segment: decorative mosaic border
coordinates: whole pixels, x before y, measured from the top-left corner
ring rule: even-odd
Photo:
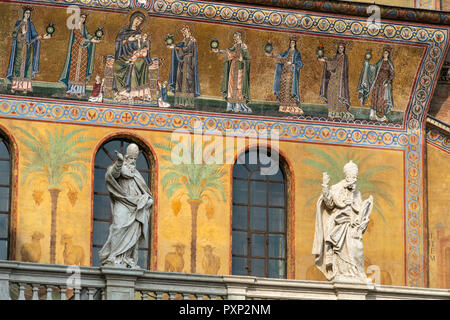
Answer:
[[[13,119],[47,121],[54,122],[136,129],[167,131],[182,130],[189,132],[196,132],[200,126],[205,134],[220,135],[232,132],[233,136],[254,138],[277,133],[274,137],[283,140],[300,142],[311,141],[325,143],[394,149],[402,149],[409,144],[408,135],[404,132],[382,128],[356,128],[345,125],[339,126],[333,126],[327,123],[321,124],[296,120],[289,121],[284,119],[276,120],[262,119],[257,116],[253,117],[234,115],[210,114],[152,108],[141,109],[126,107],[88,105],[77,103],[53,102],[42,99],[38,101],[34,100],[15,99],[0,95],[0,117]]]
[[[286,9],[292,9],[309,10],[317,12],[361,16],[370,16],[366,9],[373,4],[359,3],[355,3],[343,1],[335,1],[313,0],[309,1],[275,0],[227,0],[230,4],[233,3],[240,5],[260,5],[271,6]],[[380,16],[384,19],[395,19],[414,22],[433,23],[448,25],[450,24],[450,16],[444,12],[426,10],[420,9],[397,7],[378,5],[380,9]],[[144,1],[134,0],[44,0],[30,1],[31,2],[56,3],[90,5],[91,6],[106,8],[118,8],[123,9],[127,8],[140,7],[146,9],[150,8],[155,0],[146,0]],[[218,1],[212,1],[206,0],[203,2],[216,3]]]
[[[416,287],[427,287],[426,268],[427,264],[424,247],[426,239],[424,232],[425,220],[423,204],[426,201],[424,195],[423,164],[423,146],[422,131],[420,130],[408,130],[409,143],[406,147],[405,158],[405,210],[406,214],[405,219],[405,231],[406,279],[406,285]]]
[[[299,9],[333,13],[348,15],[369,16],[366,9],[373,4],[371,3],[357,3],[342,0],[338,1],[310,0],[299,1],[285,0],[226,0],[230,2],[253,4],[280,7],[291,9]],[[450,16],[444,12],[390,6],[378,5],[381,17],[387,19],[396,19],[415,22],[431,23],[450,24]],[[415,0],[419,2],[423,0]]]
[[[436,129],[431,128],[427,128],[426,133],[426,142],[450,154],[450,136],[446,135],[440,131]]]

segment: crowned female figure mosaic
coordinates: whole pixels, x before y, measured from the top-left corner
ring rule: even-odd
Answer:
[[[87,13],[81,13],[79,22],[70,32],[68,47],[64,69],[61,74],[60,81],[66,85],[67,89],[66,94],[80,96],[85,94],[86,84],[89,80],[92,74],[94,67],[95,44],[101,42],[89,33],[86,27]]]
[[[141,11],[136,11],[131,14],[128,25],[120,30],[116,38],[115,45],[115,57],[113,69],[114,71],[114,82],[113,87],[116,92],[115,99],[119,101],[124,100],[134,100],[151,101],[149,69],[157,67],[158,61],[153,61],[150,57],[150,52],[151,44],[149,36],[142,31],[142,27],[147,18],[146,14]]]
[[[14,94],[15,91],[32,92],[32,79],[35,77],[39,70],[40,46],[40,41],[44,39],[50,39],[52,35],[47,33],[43,36],[38,34],[32,21],[31,20],[31,16],[34,9],[29,6],[24,6],[22,9],[22,19],[16,22],[12,35],[12,45],[6,78],[11,82],[11,90]]]
[[[371,51],[367,50],[357,90],[359,93],[359,98],[363,106],[371,93],[372,93],[371,107],[369,116],[370,120],[383,121],[388,121],[387,116],[386,115],[394,108],[393,95],[393,82],[395,73],[393,63],[391,59],[393,48],[385,45],[382,52],[382,56],[375,65],[371,65],[369,62],[372,56]]]
[[[253,112],[247,105],[250,100],[250,56],[248,46],[244,43],[242,38],[243,36],[242,32],[238,31],[233,33],[233,39],[234,43],[232,47],[225,50],[212,49],[213,52],[225,55],[226,59],[223,70],[222,79],[221,91],[227,103],[227,111],[242,112]]]
[[[196,96],[200,96],[200,83],[198,70],[197,53],[197,45],[196,40],[193,36],[190,27],[187,25],[183,25],[180,30],[183,35],[183,41],[177,44],[168,45],[167,47],[172,50],[171,57],[171,64],[168,84],[175,96],[174,103],[174,107],[181,107],[194,108],[195,104],[194,101]]]
[[[289,48],[284,52],[277,54],[272,53],[267,55],[276,59],[276,66],[273,85],[273,91],[275,95],[280,103],[279,112],[285,112],[300,115],[304,113],[300,106],[299,79],[300,70],[303,66],[301,55],[297,47],[298,38],[294,36],[289,39]]]
[[[338,118],[344,120],[354,120],[354,115],[349,112],[350,106],[350,99],[348,81],[348,57],[346,53],[346,48],[347,44],[344,42],[339,42],[336,54],[334,57],[319,57],[318,60],[324,63],[321,83],[320,88],[320,96],[328,106],[328,118]]]

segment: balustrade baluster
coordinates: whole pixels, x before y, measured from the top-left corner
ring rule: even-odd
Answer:
[[[60,287],[61,299],[59,300],[67,300],[66,293],[66,286],[62,285],[60,285]]]
[[[41,285],[37,284],[32,284],[32,300],[39,300],[38,294],[39,286]]]
[[[46,288],[46,300],[53,300],[52,294],[53,290],[53,285],[47,285],[45,286]]]
[[[80,300],[80,288],[75,288],[74,291],[74,299],[76,300]]]
[[[25,300],[25,290],[26,284],[22,283],[19,283],[19,293],[18,300]]]
[[[88,300],[94,300],[94,296],[96,291],[96,288],[88,288]]]

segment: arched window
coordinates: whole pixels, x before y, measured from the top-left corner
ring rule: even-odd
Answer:
[[[274,170],[274,175],[262,175],[261,168],[268,168],[264,161],[260,160],[259,152],[255,149],[242,154],[238,157],[233,169],[233,205],[232,228],[232,275],[245,275],[276,278],[286,278],[286,258],[287,254],[286,241],[286,214],[287,210],[286,191],[286,176],[278,162],[278,170]]]
[[[7,260],[9,251],[9,227],[10,223],[11,201],[11,154],[9,150],[9,145],[6,139],[5,140],[1,134],[0,137],[0,260]]]
[[[122,137],[105,142],[99,149],[96,155],[94,169],[94,200],[93,237],[92,242],[93,246],[92,255],[92,266],[100,266],[101,264],[98,253],[105,243],[109,234],[109,228],[112,221],[112,217],[110,203],[110,199],[105,180],[106,169],[116,160],[115,149],[125,155],[127,146],[131,143],[135,143],[139,146],[140,152],[136,165],[137,170],[139,171],[153,193],[154,189],[152,183],[153,179],[151,169],[153,168],[154,160],[152,155],[148,148],[138,141],[132,140],[128,137]],[[139,248],[138,266],[145,269],[149,268],[150,235],[148,235],[148,243],[142,244]],[[151,228],[149,223],[149,233]]]

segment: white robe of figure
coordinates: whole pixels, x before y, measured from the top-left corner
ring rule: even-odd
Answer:
[[[369,216],[373,206],[373,200],[372,196],[362,202],[360,191],[356,189],[352,192],[345,187],[347,181],[343,180],[331,187],[327,196],[321,195],[317,202],[316,209],[316,219],[314,241],[312,252],[315,256],[315,264],[322,272],[326,276],[327,280],[352,280],[368,281],[364,271],[364,261],[362,235],[365,231],[369,222]],[[352,199],[352,204],[346,204],[346,199]],[[332,270],[327,270],[327,266],[331,266]]]
[[[99,255],[102,265],[109,264],[114,264],[131,267],[136,267],[138,256],[138,248],[140,244],[147,242],[148,225],[150,214],[150,210],[153,204],[153,197],[142,176],[136,169],[131,172],[124,164],[121,169],[119,164],[116,162],[108,168],[105,176],[107,188],[110,194],[113,223],[111,224],[108,238],[103,248],[99,251]]]

